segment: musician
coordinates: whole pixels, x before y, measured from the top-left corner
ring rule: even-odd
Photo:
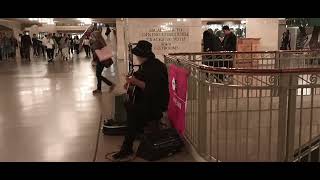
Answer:
[[[127,113],[128,131],[126,135],[120,151],[112,156],[115,159],[122,159],[127,157],[133,153],[133,143],[138,133],[143,129],[147,122],[152,121],[159,121],[162,117],[163,112],[167,110],[169,99],[169,91],[168,74],[167,70],[166,65],[156,58],[152,50],[152,45],[150,42],[142,40],[143,41],[139,41],[136,47],[132,49],[132,53],[137,57],[137,59],[141,65],[138,71],[134,73],[132,77],[127,77],[125,87],[126,89],[128,85],[136,86],[134,102],[128,102],[126,108],[127,106]]]

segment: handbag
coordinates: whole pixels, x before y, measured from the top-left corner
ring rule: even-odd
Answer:
[[[112,50],[106,46],[100,49],[96,49],[95,52],[100,62],[107,61],[111,59],[113,55],[112,54]]]
[[[112,50],[106,46],[100,49],[96,49],[95,52],[98,58],[101,63],[102,64],[107,68],[108,68],[113,64],[112,55],[113,57],[112,52]]]

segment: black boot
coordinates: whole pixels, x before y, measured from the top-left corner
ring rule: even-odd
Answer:
[[[120,151],[113,155],[112,154],[113,159],[118,160],[124,159],[133,154],[134,153],[132,149],[133,148],[130,148],[122,147]]]

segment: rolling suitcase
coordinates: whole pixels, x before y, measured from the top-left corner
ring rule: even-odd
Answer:
[[[163,158],[171,156],[178,152],[180,152],[184,144],[183,140],[174,128],[171,128],[167,129],[163,129],[156,133],[146,134],[142,140],[138,148],[137,153],[137,157],[150,161],[154,161],[159,160]]]
[[[125,94],[120,94],[122,95],[115,96],[114,113],[114,119],[105,120],[103,127],[103,133],[106,135],[125,135],[125,134],[127,131],[127,126],[126,121],[127,115],[126,110],[124,104],[127,95]]]

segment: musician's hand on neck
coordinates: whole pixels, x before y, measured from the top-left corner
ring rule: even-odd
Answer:
[[[129,77],[126,78],[128,84],[129,83],[137,86],[143,90],[145,87],[145,82],[142,81],[138,79],[133,76]]]

